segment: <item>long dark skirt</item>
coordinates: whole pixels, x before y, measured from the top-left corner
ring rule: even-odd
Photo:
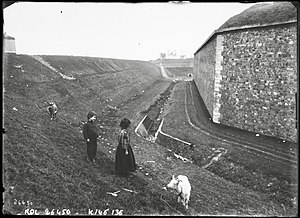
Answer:
[[[128,147],[128,153],[129,154],[125,155],[125,149],[122,148],[121,145],[118,145],[116,152],[115,167],[116,172],[120,174],[129,174],[127,173],[136,171],[136,167],[135,158],[132,149],[130,145]]]

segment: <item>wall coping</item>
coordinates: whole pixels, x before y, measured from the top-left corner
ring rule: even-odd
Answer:
[[[213,32],[204,42],[197,50],[194,54],[195,55],[212,39],[215,35],[220,34],[226,32],[230,32],[239,30],[252,29],[257,28],[261,28],[273,26],[287,25],[290,24],[297,23],[297,20],[290,20],[292,21],[282,22],[278,22],[267,24],[259,25],[261,24],[255,25],[247,25],[239,27],[234,27],[218,30],[213,31]]]

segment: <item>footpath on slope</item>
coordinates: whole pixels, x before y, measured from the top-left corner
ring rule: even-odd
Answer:
[[[60,74],[61,77],[65,79],[72,80],[76,79],[76,78],[65,75],[57,70],[57,69],[53,67],[46,61],[41,57],[37,55],[31,55],[31,57],[38,61],[55,72],[59,74]]]

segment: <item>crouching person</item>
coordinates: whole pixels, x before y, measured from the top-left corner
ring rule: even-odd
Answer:
[[[97,117],[97,114],[93,111],[89,111],[87,115],[87,119],[88,121],[84,124],[83,129],[83,135],[85,140],[87,144],[87,157],[89,161],[94,162],[96,161],[97,145],[97,139],[99,135],[99,131],[95,121],[96,121]]]

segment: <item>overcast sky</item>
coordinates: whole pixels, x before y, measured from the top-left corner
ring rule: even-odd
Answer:
[[[236,2],[229,3],[223,2],[187,3],[183,4],[162,2],[158,3],[85,3],[18,2],[4,9],[4,31],[8,35],[14,37],[16,41],[17,54],[40,54],[85,56],[122,59],[149,60],[159,59],[161,51],[166,53],[174,51],[179,55],[191,57],[210,35],[232,16],[240,13],[255,4],[244,4]]]

